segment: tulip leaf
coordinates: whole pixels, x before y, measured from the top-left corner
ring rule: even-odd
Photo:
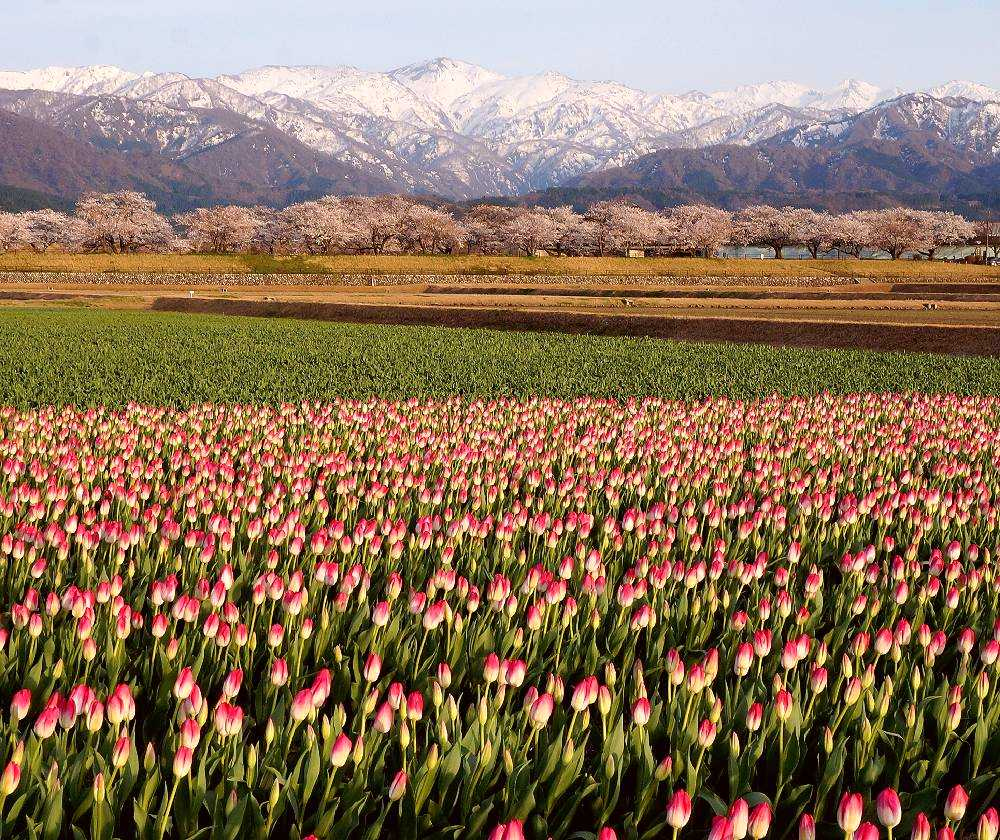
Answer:
[[[728,807],[719,796],[706,789],[699,790],[699,798],[705,801],[716,815],[721,816],[725,816],[728,812]]]

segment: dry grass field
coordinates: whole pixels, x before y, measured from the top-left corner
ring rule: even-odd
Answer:
[[[0,271],[131,273],[263,274],[426,275],[456,275],[593,276],[758,278],[762,277],[789,278],[804,277],[855,278],[871,280],[922,279],[961,281],[989,280],[1000,281],[1000,268],[940,262],[873,260],[782,260],[669,258],[630,259],[611,257],[487,257],[476,255],[444,256],[345,256],[273,257],[257,255],[168,255],[146,254],[114,255],[103,254],[83,255],[59,253],[38,254],[19,252],[0,255]]]

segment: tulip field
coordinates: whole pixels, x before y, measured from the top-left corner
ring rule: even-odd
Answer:
[[[0,838],[320,838],[489,838],[493,840],[760,840],[997,839],[1000,790],[1000,438],[1000,400],[990,396],[870,394],[732,399],[493,398],[324,400],[291,404],[0,408],[0,709],[6,716],[0,747]]]

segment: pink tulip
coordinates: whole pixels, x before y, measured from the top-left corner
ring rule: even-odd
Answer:
[[[511,820],[510,822],[496,826],[491,832],[489,836],[489,840],[525,840],[522,822],[518,820]]]
[[[996,808],[990,806],[981,816],[977,825],[977,840],[995,840],[1000,832],[1000,818]]]
[[[389,787],[388,794],[390,801],[395,802],[402,798],[406,791],[408,780],[407,772],[400,770],[395,775]]]
[[[762,801],[755,806],[751,811],[749,817],[748,832],[754,840],[760,840],[768,834],[771,825],[772,817],[772,812],[771,807],[766,801]]]
[[[798,840],[815,840],[816,833],[815,826],[815,821],[813,815],[809,813],[804,813],[800,819],[798,829]]]
[[[639,698],[633,703],[631,711],[633,723],[638,727],[645,727],[649,720],[651,711],[650,701],[646,698]]]
[[[294,721],[299,722],[303,721],[314,711],[313,698],[313,692],[309,689],[303,689],[294,696],[291,707],[291,716]]]
[[[5,767],[0,778],[0,796],[6,797],[13,793],[19,786],[21,771],[20,765],[14,761],[10,761]]]
[[[963,819],[968,805],[969,798],[962,785],[956,785],[949,792],[945,803],[944,812],[946,819],[950,822],[959,822]]]
[[[13,718],[18,722],[24,720],[27,716],[30,709],[32,695],[29,689],[25,688],[18,691],[13,695],[10,706]]]
[[[837,813],[838,824],[848,838],[852,838],[860,825],[864,806],[863,798],[860,794],[847,792],[842,796]]]
[[[384,702],[378,709],[373,724],[373,728],[378,732],[385,734],[391,730],[394,716],[393,708],[388,702]]]
[[[931,827],[927,818],[923,812],[919,812],[916,816],[911,831],[911,840],[930,840]]]
[[[749,807],[745,799],[739,798],[733,802],[728,811],[727,817],[730,823],[733,840],[744,840],[748,832]]]
[[[879,830],[872,822],[862,822],[855,833],[855,840],[879,840]]]
[[[182,746],[178,748],[174,756],[173,763],[173,772],[176,777],[185,777],[190,773],[193,757],[193,753],[191,749]]]
[[[344,766],[347,762],[353,747],[351,740],[346,734],[340,733],[336,739],[331,750],[330,761],[332,766],[339,768]]]
[[[678,790],[671,797],[668,803],[666,812],[667,816],[667,822],[675,831],[685,827],[690,819],[692,811],[692,802],[688,793],[684,790]]]
[[[733,840],[734,835],[731,823],[726,817],[719,816],[715,816],[712,820],[711,826],[707,840]]]
[[[902,817],[902,810],[899,797],[893,788],[886,788],[877,795],[876,804],[878,818],[882,825],[891,830],[900,824]]]
[[[533,701],[529,709],[529,717],[532,724],[536,729],[541,729],[546,726],[554,710],[554,699],[550,693],[544,693]]]
[[[190,696],[195,685],[195,681],[192,669],[188,666],[181,669],[176,678],[173,689],[174,696],[179,700],[185,700]]]
[[[373,683],[377,682],[381,673],[382,665],[381,657],[374,653],[370,653],[366,658],[363,671],[363,676],[368,683]]]

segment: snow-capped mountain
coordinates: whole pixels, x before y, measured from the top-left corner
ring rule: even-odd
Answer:
[[[946,148],[973,160],[990,161],[1000,158],[1000,101],[978,101],[952,96],[940,99],[924,92],[906,95],[842,119],[801,126],[772,138],[772,143],[787,144],[802,148],[828,148],[849,143],[855,144],[873,141],[905,142],[916,146],[917,139],[924,148]]]
[[[147,149],[181,160],[265,126],[316,152],[392,184],[399,190],[461,198],[517,194],[549,187],[586,173],[622,165],[660,149],[724,144],[751,145],[801,129],[791,142],[808,143],[809,131],[837,132],[839,123],[904,93],[851,78],[826,91],[791,81],[768,82],[712,92],[660,93],[643,91],[610,81],[580,81],[556,72],[511,77],[461,60],[439,58],[379,73],[345,66],[267,66],[213,78],[194,78],[175,72],[141,74],[106,66],[0,72],[0,105],[107,148]],[[930,90],[928,99],[979,104],[1000,100],[1000,92],[976,83],[952,81]],[[963,144],[962,131],[989,137],[990,109],[949,116],[949,141]],[[266,148],[287,152],[296,146],[271,141]]]

